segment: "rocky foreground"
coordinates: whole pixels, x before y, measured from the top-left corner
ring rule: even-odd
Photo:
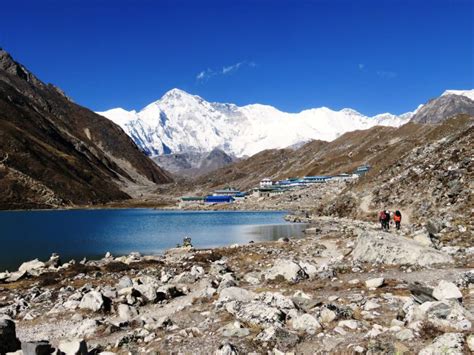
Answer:
[[[305,238],[206,250],[187,248],[173,249],[161,256],[141,256],[135,253],[122,257],[107,255],[103,260],[61,263],[58,256],[54,256],[47,262],[34,261],[23,264],[16,273],[0,273],[0,353],[47,354],[54,352],[67,354],[114,353],[254,354],[311,353],[466,354],[474,351],[473,321],[474,303],[474,247],[467,248],[444,246],[436,234],[423,229],[382,232],[373,223],[321,216],[312,220]]]

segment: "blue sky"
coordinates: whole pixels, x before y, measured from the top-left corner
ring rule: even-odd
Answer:
[[[43,80],[58,85],[77,102],[94,110],[103,110],[114,107],[139,109],[162,96],[167,90],[176,87],[201,96],[210,101],[232,102],[237,104],[264,103],[291,112],[313,107],[325,106],[335,109],[350,107],[366,114],[385,112],[401,113],[408,111],[445,90],[474,88],[474,19],[473,0],[388,0],[382,1],[352,0],[220,0],[210,1],[188,0],[150,1],[140,0],[49,0],[37,1],[15,0],[1,5],[0,45]]]

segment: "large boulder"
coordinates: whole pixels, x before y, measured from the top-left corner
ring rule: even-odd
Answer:
[[[105,310],[106,306],[106,301],[104,297],[100,292],[96,291],[90,291],[83,296],[79,305],[79,308],[84,309],[92,310],[92,311],[96,312],[100,310]]]
[[[393,234],[388,234],[384,232],[379,232],[365,231],[358,237],[356,246],[352,253],[353,261],[394,265],[398,265],[403,264],[410,265],[427,266],[437,264],[453,263],[452,257],[434,249],[422,245],[412,240]]]
[[[0,355],[9,352],[14,352],[17,350],[19,350],[21,345],[19,340],[17,339],[16,334],[15,324],[9,317],[0,315]]]
[[[285,320],[286,316],[284,312],[275,307],[271,307],[264,303],[259,301],[244,302],[238,301],[232,301],[227,303],[225,307],[228,312],[235,316],[234,317],[243,322],[255,325],[265,325],[282,324]]]
[[[20,272],[26,272],[29,274],[34,276],[39,274],[41,270],[45,268],[46,264],[45,263],[38,260],[39,259],[35,259],[30,261],[22,263],[18,270]]]
[[[419,307],[427,322],[436,328],[442,331],[468,331],[472,330],[473,315],[467,310],[456,300],[442,300],[444,301],[432,302],[425,302]]]
[[[422,349],[419,353],[419,355],[436,355],[440,354],[459,355],[464,355],[464,338],[463,334],[459,333],[446,333],[434,339],[434,341],[428,346]]]
[[[292,325],[293,329],[303,331],[309,334],[315,334],[320,328],[321,330],[321,326],[315,317],[309,314],[304,314],[299,316],[298,316],[292,320]]]
[[[270,280],[274,280],[278,278],[278,277],[282,277],[288,281],[297,282],[308,277],[303,268],[298,264],[292,261],[288,260],[280,260],[275,263],[273,267],[268,270],[265,274],[265,279]]]

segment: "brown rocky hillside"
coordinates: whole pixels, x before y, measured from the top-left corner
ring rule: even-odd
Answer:
[[[0,209],[31,208],[42,208],[103,203],[115,200],[122,200],[130,198],[136,186],[149,185],[169,182],[171,177],[143,154],[126,134],[117,126],[107,119],[72,102],[63,92],[52,85],[43,83],[19,63],[15,62],[7,52],[0,49],[0,191]]]

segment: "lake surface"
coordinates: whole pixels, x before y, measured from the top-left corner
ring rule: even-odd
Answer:
[[[176,246],[186,236],[190,236],[195,247],[204,248],[247,243],[251,240],[255,241],[276,240],[282,237],[301,237],[305,224],[289,224],[282,219],[286,212],[226,212],[164,211],[149,209],[126,209],[122,210],[79,210],[57,211],[0,211],[0,270],[8,269],[14,270],[24,261],[36,258],[46,261],[53,252],[58,253],[64,262],[73,259],[80,260],[84,257],[100,259],[108,250],[114,255],[125,255],[135,250],[143,254],[155,254]]]

